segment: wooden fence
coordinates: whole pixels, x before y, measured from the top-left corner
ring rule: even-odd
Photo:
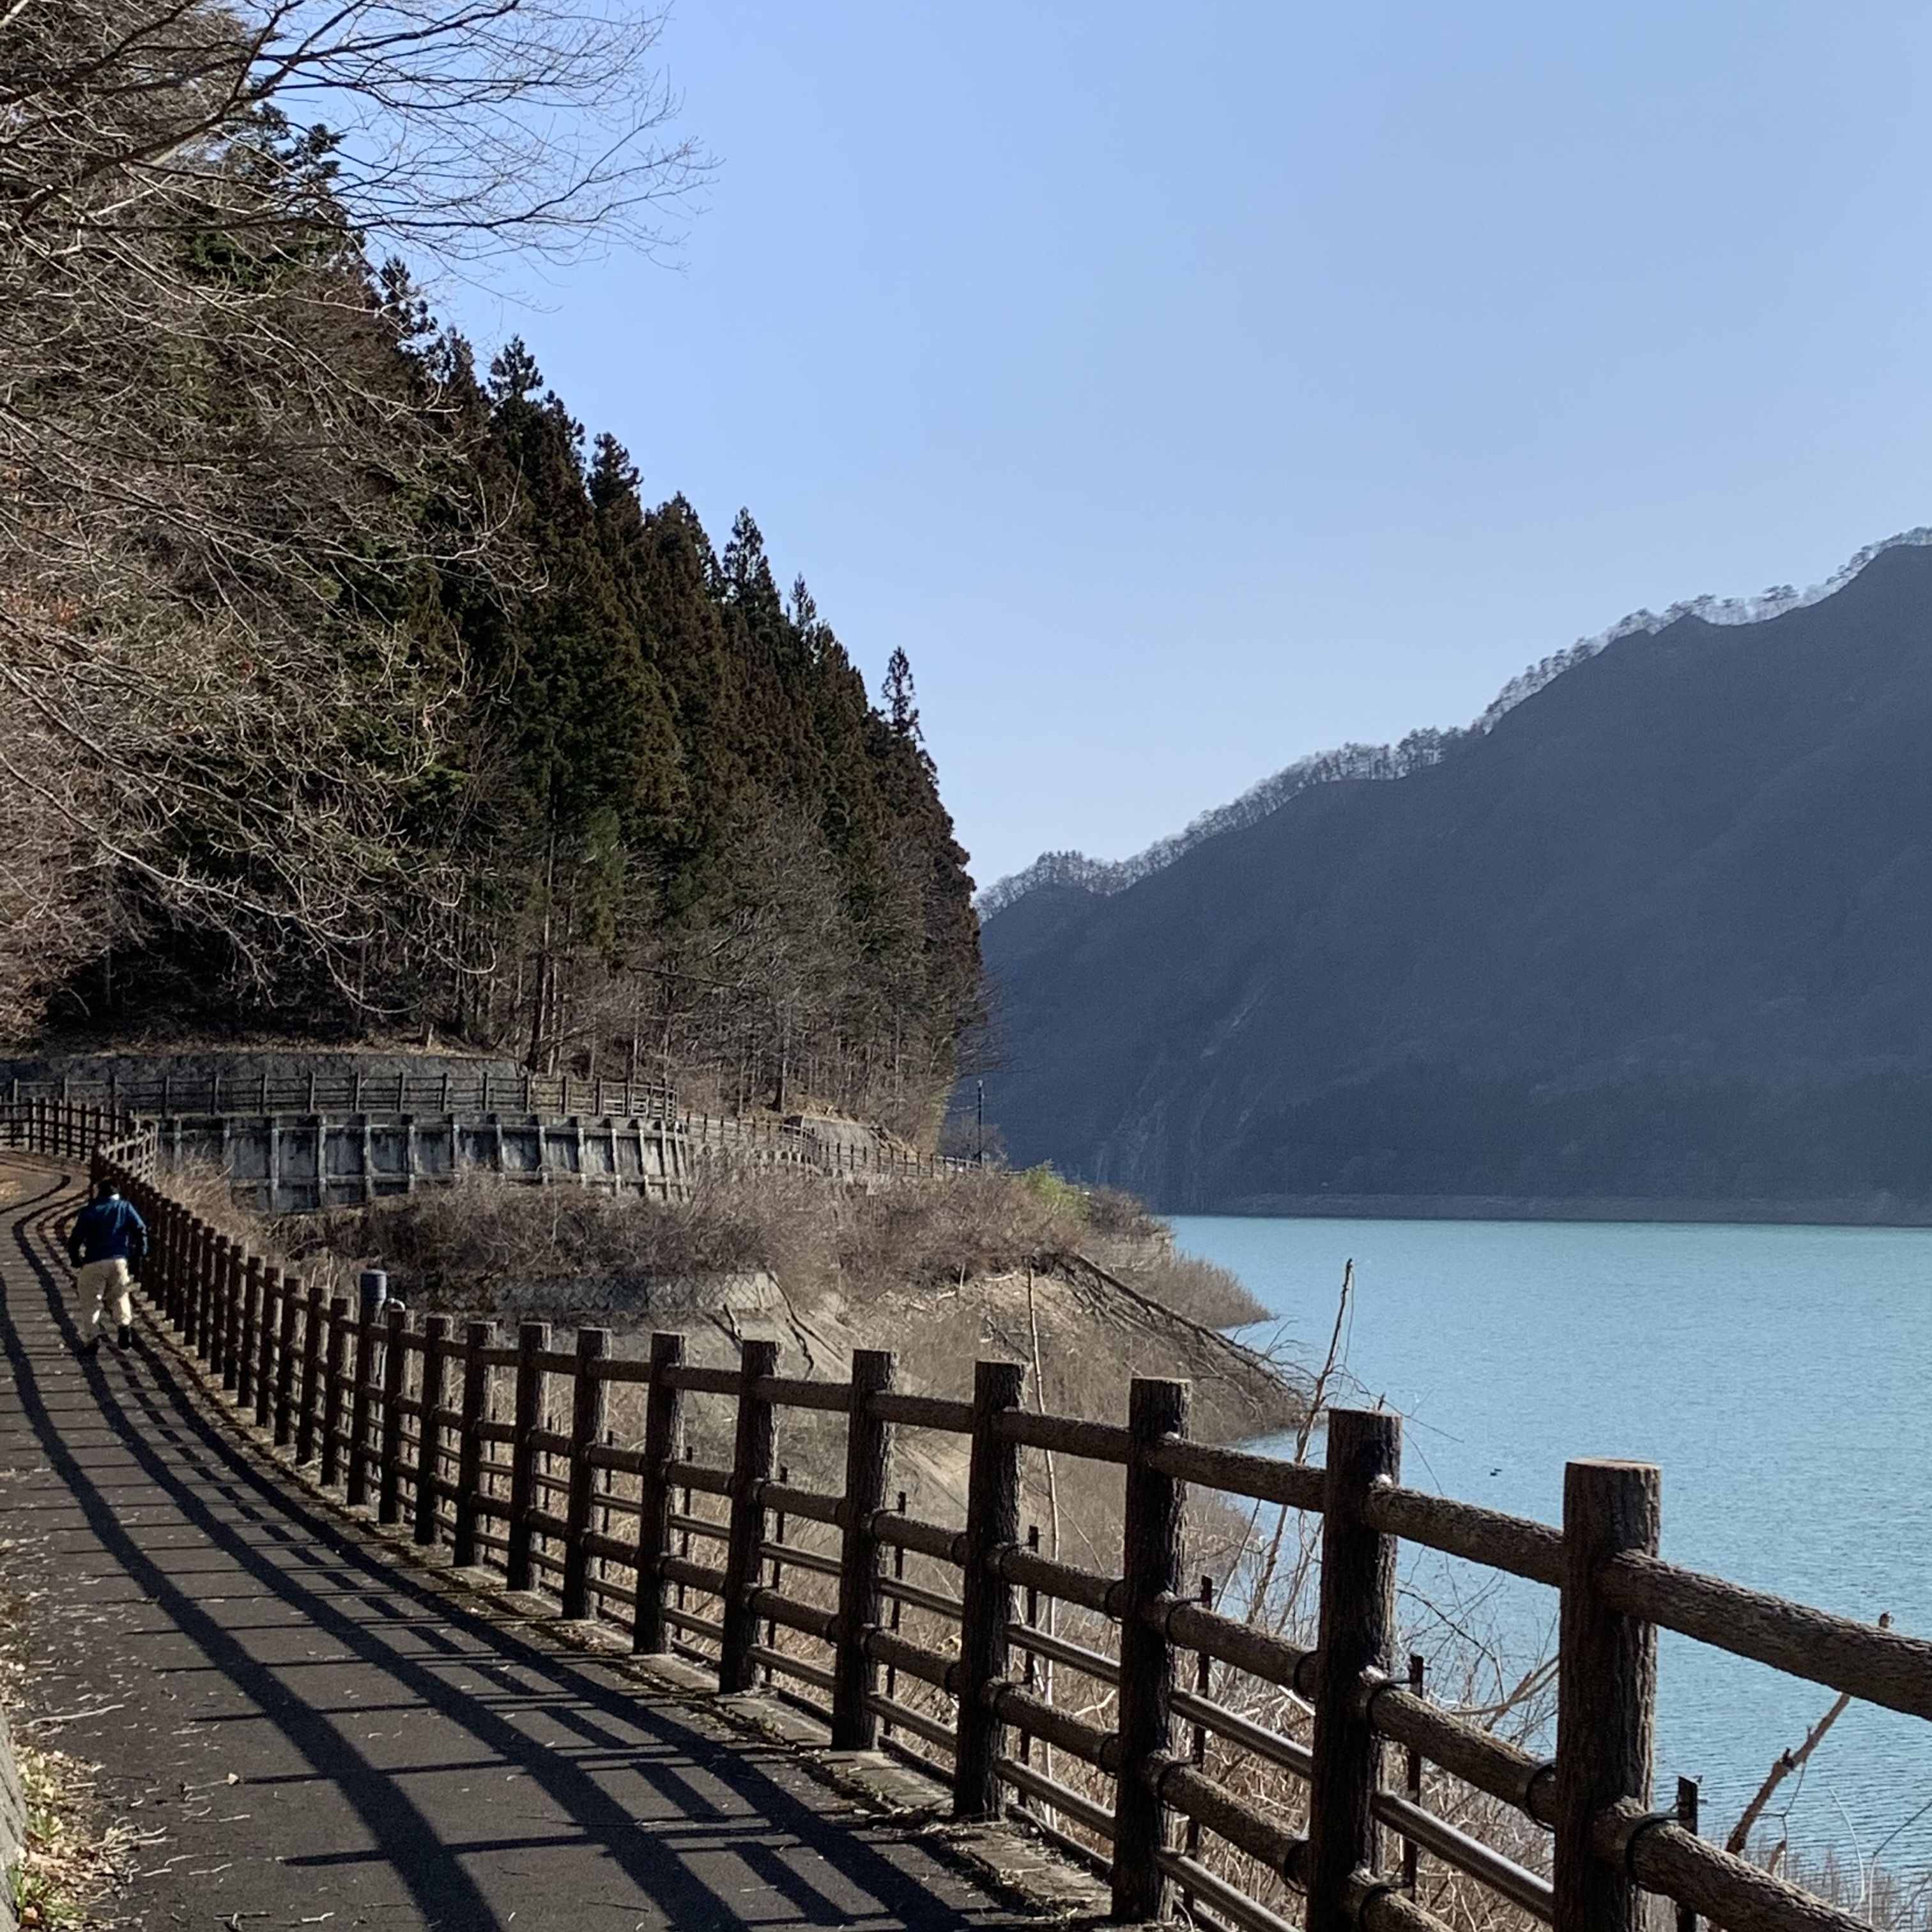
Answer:
[[[458,1115],[479,1118],[502,1112],[565,1115],[579,1113],[670,1124],[677,1118],[676,1094],[667,1085],[597,1078],[509,1073],[458,1060],[382,1072],[362,1069],[241,1073],[220,1069],[63,1076],[38,1082],[9,1079],[5,1100],[10,1107],[34,1101],[97,1104],[107,1112],[129,1117],[248,1114]]]
[[[701,1657],[728,1692],[780,1676],[823,1708],[835,1747],[919,1749],[944,1766],[957,1816],[984,1818],[1015,1802],[1099,1852],[1109,1868],[1116,1920],[1154,1918],[1178,1887],[1196,1920],[1277,1932],[1288,1922],[1227,1876],[1216,1840],[1304,1894],[1309,1932],[1445,1932],[1413,1892],[1417,1850],[1564,1932],[1638,1932],[1647,1892],[1732,1932],[1853,1932],[1862,1922],[1702,1840],[1651,1792],[1657,1630],[1661,1628],[1892,1709],[1932,1719],[1932,1642],[1855,1623],[1660,1560],[1658,1470],[1639,1462],[1570,1463],[1560,1528],[1403,1487],[1399,1418],[1382,1412],[1331,1414],[1324,1468],[1190,1442],[1186,1383],[1136,1378],[1123,1425],[1030,1411],[1019,1365],[980,1362],[970,1402],[902,1393],[891,1354],[862,1351],[843,1383],[779,1376],[776,1343],[748,1341],[735,1369],[691,1364],[680,1335],[655,1334],[645,1359],[614,1357],[608,1330],[584,1328],[561,1348],[541,1323],[500,1339],[490,1322],[359,1316],[251,1254],[153,1186],[151,1141],[100,1114],[39,1108],[4,1123],[14,1145],[94,1160],[138,1204],[153,1231],[144,1294],[232,1400],[320,1480],[465,1566],[487,1563],[512,1588],[554,1592],[564,1618],[616,1619],[638,1652]],[[1561,1593],[1556,1756],[1542,1760],[1432,1701],[1395,1674],[1396,1560],[1404,1540],[1550,1586]],[[1181,1539],[1189,1486],[1319,1516],[1319,1618],[1312,1649],[1207,1607],[1184,1587]],[[1054,1561],[1020,1537],[1022,1456],[1042,1451],[1117,1467],[1124,1478],[1124,1539],[1116,1573]],[[1382,1774],[1389,1742],[1551,1832],[1548,1877],[1450,1823]],[[964,1523],[922,1520],[892,1500],[895,1442],[922,1431],[960,1440],[970,1468]],[[1266,1726],[1202,1691],[1202,1658],[1312,1706],[1307,1742]],[[842,1481],[835,1491],[795,1485],[780,1460],[782,1418],[843,1421]],[[1210,1768],[1244,1753],[1307,1786],[1306,1829]],[[698,1462],[688,1446],[694,1404],[727,1405],[729,1461]],[[1112,1636],[1112,1654],[1039,1626],[1040,1599],[1071,1606]],[[1105,1694],[1056,1702],[1041,1663]],[[1036,1743],[1079,1762],[1084,1791],[1052,1775]],[[641,1424],[621,1446],[606,1425],[626,1391]],[[907,1634],[911,1612],[944,1634],[927,1643]],[[1104,1729],[1071,1705],[1113,1709]],[[1413,1849],[1390,1866],[1383,1838]]]

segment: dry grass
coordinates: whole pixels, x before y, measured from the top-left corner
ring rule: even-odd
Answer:
[[[74,1932],[106,1924],[92,1909],[122,1878],[126,1834],[97,1828],[92,1802],[95,1766],[20,1739],[16,1753],[27,1815],[26,1844],[20,1864],[4,1876],[15,1912],[22,1926],[44,1932]]]
[[[96,1796],[96,1766],[35,1742],[34,1724],[22,1710],[17,1692],[29,1674],[26,1653],[32,1604],[0,1595],[0,1711],[4,1711],[26,1810],[26,1841],[19,1863],[0,1875],[0,1882],[20,1924],[38,1932],[77,1932],[112,1923],[97,1910],[128,1873],[136,1834],[126,1826],[104,1824]]]
[[[664,1203],[571,1187],[536,1189],[484,1179],[315,1215],[286,1218],[274,1228],[275,1246],[297,1262],[338,1263],[344,1276],[365,1261],[386,1266],[398,1291],[440,1305],[489,1307],[508,1289],[633,1288],[642,1303],[653,1282],[765,1270],[777,1276],[794,1304],[809,1307],[834,1293],[850,1301],[1054,1267],[1064,1256],[1086,1258],[1130,1288],[1202,1326],[1217,1328],[1262,1319],[1265,1312],[1228,1270],[1173,1252],[1166,1229],[1143,1218],[1124,1226],[1083,1215],[1078,1190],[997,1169],[868,1190],[830,1184],[818,1175],[782,1171],[709,1173],[688,1202]],[[218,1178],[183,1177],[198,1208],[210,1212]],[[236,1218],[224,1202],[218,1210],[225,1226]]]
[[[1753,1845],[1753,1856],[1786,1880],[1871,1924],[1880,1932],[1932,1932],[1932,1871],[1906,1875],[1852,1858],[1848,1862],[1829,1850],[1820,1855],[1782,1854],[1783,1847]]]
[[[1306,1378],[1234,1344],[1150,1290],[1214,1312],[1229,1298],[1220,1273],[1178,1261],[1142,1224],[1096,1230],[1074,1204],[1077,1191],[998,1170],[866,1190],[785,1170],[709,1179],[690,1202],[668,1204],[579,1190],[481,1180],[242,1228],[232,1210],[224,1223],[332,1294],[349,1294],[361,1265],[380,1262],[394,1292],[412,1304],[454,1312],[592,1321],[611,1329],[616,1353],[640,1352],[650,1328],[682,1330],[692,1360],[728,1366],[748,1334],[777,1340],[783,1372],[842,1379],[856,1348],[887,1348],[898,1354],[901,1388],[952,1397],[970,1394],[975,1360],[992,1357],[1027,1364],[1029,1400],[1052,1412],[1118,1420],[1133,1375],[1180,1376],[1194,1384],[1193,1433],[1222,1442],[1294,1429],[1304,1412]],[[1102,1466],[1038,1458],[1027,1498],[1049,1545],[1077,1561],[1111,1563],[1117,1558],[1122,1502],[1120,1472]],[[964,1440],[913,1431],[899,1444],[895,1478],[915,1513],[954,1520],[964,1508]],[[826,1415],[788,1412],[781,1421],[778,1457],[806,1486],[836,1490],[843,1480],[844,1424]],[[734,1409],[718,1399],[688,1404],[688,1450],[702,1462],[728,1462]],[[622,1384],[610,1390],[607,1426],[620,1444],[642,1438],[641,1392]],[[776,1283],[765,1300],[694,1293],[692,1286],[764,1273]],[[1083,1257],[1082,1246],[1126,1258],[1121,1275]]]
[[[652,1281],[766,1270],[778,1276],[794,1302],[807,1303],[834,1292],[858,1298],[1007,1273],[1083,1246],[1090,1231],[1061,1196],[1000,1170],[867,1190],[834,1185],[815,1175],[782,1171],[707,1174],[689,1202],[664,1204],[568,1186],[538,1190],[484,1180],[284,1221],[278,1232],[290,1254],[382,1262],[398,1288],[425,1299],[484,1306],[505,1288],[545,1283],[647,1287]],[[1197,1300],[1226,1290],[1218,1271],[1151,1255],[1149,1272]]]

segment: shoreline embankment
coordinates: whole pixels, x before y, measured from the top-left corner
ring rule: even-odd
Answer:
[[[1440,1196],[1326,1194],[1248,1196],[1213,1205],[1161,1210],[1168,1216],[1264,1219],[1321,1219],[1654,1223],[1918,1228],[1932,1227],[1932,1202],[1901,1202],[1889,1196],[1789,1202],[1748,1198],[1595,1197]]]

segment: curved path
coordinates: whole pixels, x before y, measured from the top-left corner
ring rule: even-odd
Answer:
[[[152,1932],[173,1927],[498,1929],[860,1928],[863,1932],[964,1932],[1017,1923],[916,1831],[848,1804],[780,1747],[756,1744],[670,1690],[658,1695],[590,1658],[564,1657],[373,1553],[284,1486],[202,1413],[157,1349],[77,1355],[82,1310],[53,1231],[76,1203],[75,1178],[44,1165],[0,1160],[0,1610],[29,1640],[25,1714],[59,1749],[99,1763],[106,1810],[142,1832],[122,1912]]]

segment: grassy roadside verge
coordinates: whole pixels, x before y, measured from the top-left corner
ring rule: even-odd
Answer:
[[[96,1766],[36,1742],[36,1723],[24,1708],[20,1691],[27,1678],[32,1603],[0,1592],[0,1723],[10,1739],[25,1816],[25,1842],[16,1858],[9,1846],[6,1868],[0,1875],[0,1928],[16,1925],[37,1932],[83,1932],[118,1922],[103,1912],[122,1876],[134,1834],[106,1823],[97,1796]],[[0,1543],[0,1562],[8,1546]]]

